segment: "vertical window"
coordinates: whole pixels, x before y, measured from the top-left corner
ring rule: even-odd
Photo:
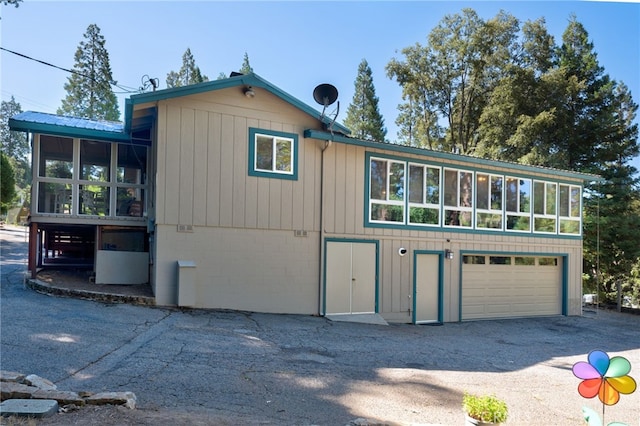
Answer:
[[[424,165],[410,164],[409,167],[409,223],[420,225],[440,225],[440,169]]]
[[[74,149],[74,139],[44,135],[39,137],[38,189],[38,200],[37,213],[73,214],[72,201],[72,182],[74,171],[73,165]]]
[[[501,230],[503,219],[502,209],[503,177],[481,173],[476,173],[476,227],[479,228]]]
[[[146,147],[120,144],[118,148],[116,168],[116,216],[128,216],[139,217],[144,215],[145,197],[145,186],[147,163],[147,151]]]
[[[371,159],[370,164],[370,190],[369,199],[370,204],[369,209],[371,221],[380,222],[385,222],[404,223],[405,189],[405,163],[395,161],[379,159]]]
[[[444,170],[444,225],[458,227],[472,227],[473,193],[473,173],[468,171],[448,169]]]
[[[249,161],[250,167],[249,174],[253,176],[269,177],[296,180],[297,176],[296,159],[297,161],[297,134],[296,134],[249,128]]]
[[[531,181],[527,179],[523,179],[512,177],[506,177],[505,193],[506,229],[516,231],[531,231],[530,205],[531,195]]]
[[[534,194],[533,198],[534,204],[534,232],[552,233],[556,233],[556,224],[557,220],[556,216],[557,184],[548,182],[534,181]]]
[[[559,187],[559,233],[564,234],[579,235],[581,232],[581,216],[580,212],[581,190],[579,186],[561,184]]]
[[[110,173],[111,167],[111,151],[112,145],[108,143],[89,140],[80,140],[80,180],[85,182],[79,186],[78,209],[78,213],[92,215],[105,216],[109,216],[109,196],[110,188],[109,183],[111,179]]]
[[[73,179],[73,139],[43,135],[40,138],[40,149],[39,176],[48,178]]]

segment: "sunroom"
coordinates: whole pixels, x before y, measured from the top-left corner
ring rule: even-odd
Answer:
[[[30,133],[33,153],[32,164],[33,180],[30,224],[30,269],[33,273],[41,268],[81,268],[95,271],[95,283],[141,284],[149,281],[148,190],[150,131],[138,130],[133,138],[125,136],[122,123],[101,122],[30,112],[13,117],[12,128],[20,128]]]

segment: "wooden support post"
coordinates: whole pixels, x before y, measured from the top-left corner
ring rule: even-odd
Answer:
[[[28,258],[28,268],[31,274],[31,278],[35,278],[37,273],[37,269],[38,261],[37,257],[38,255],[38,242],[39,238],[38,233],[38,227],[37,223],[30,223],[29,226]]]

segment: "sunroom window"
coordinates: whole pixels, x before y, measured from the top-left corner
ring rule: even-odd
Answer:
[[[495,175],[480,173],[476,173],[476,228],[501,230],[503,219],[502,197],[503,191],[503,177]]]
[[[110,172],[111,168],[111,144],[107,143],[88,140],[80,140],[80,180],[84,182],[79,187],[79,206],[78,213],[92,215],[105,216],[109,215],[110,188],[109,183],[111,180]]]
[[[143,146],[88,140],[39,135],[38,140],[38,167],[35,185],[37,189],[37,213],[110,217],[117,216],[143,216],[145,209],[144,193],[146,188],[147,148]]]
[[[473,173],[469,171],[446,169],[444,171],[444,225],[458,227],[472,227],[473,201]]]
[[[116,180],[116,216],[142,216],[145,199],[144,194],[145,176],[147,160],[147,149],[141,146],[127,145],[119,145],[117,157]]]
[[[557,186],[555,183],[536,181],[534,183],[534,232],[552,233],[556,233],[556,225],[557,221],[556,214],[556,208]]]
[[[506,177],[506,191],[505,195],[506,201],[506,229],[514,231],[525,231],[530,232],[531,228],[531,212],[530,208],[531,192],[531,180],[512,177]]]
[[[379,159],[372,159],[370,163],[370,221],[404,223],[405,171],[405,163],[395,161]]]
[[[559,232],[562,234],[567,234],[578,235],[581,231],[581,216],[580,212],[581,192],[581,188],[578,186],[561,184],[559,187]]]
[[[419,225],[440,225],[440,169],[436,167],[432,167],[418,164],[409,164],[409,223]]]
[[[416,229],[420,227],[440,227],[467,231],[472,230],[496,232],[550,234],[570,236],[579,236],[581,232],[581,212],[582,190],[581,186],[498,174],[494,171],[472,171],[417,162],[417,159],[403,159],[395,156],[386,158],[373,153],[366,153],[366,165],[368,173],[367,202],[368,207],[366,224],[373,226],[404,226]]]

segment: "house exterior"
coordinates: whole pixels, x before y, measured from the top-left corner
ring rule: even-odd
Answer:
[[[118,284],[150,283],[158,305],[317,315],[351,315],[377,313],[389,322],[422,323],[549,315],[580,315],[582,307],[582,194],[584,182],[598,180],[598,176],[489,160],[349,137],[347,129],[253,73],[200,84],[133,95],[126,102],[124,123],[107,123],[32,112],[21,113],[10,120],[10,129],[29,132],[33,148],[33,186],[30,231],[29,268],[34,276],[39,268],[62,264],[83,265],[94,270],[97,283]]]

